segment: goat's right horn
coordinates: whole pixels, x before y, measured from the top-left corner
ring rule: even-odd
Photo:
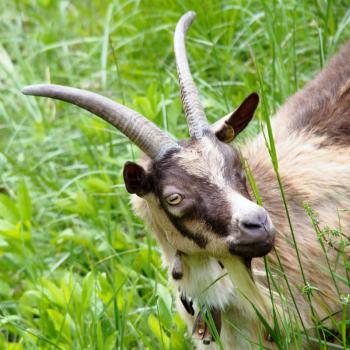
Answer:
[[[198,91],[192,78],[186,53],[185,38],[186,33],[189,27],[197,15],[193,12],[188,12],[180,18],[177,24],[174,35],[174,48],[180,88],[182,101],[191,137],[198,139],[202,137],[205,131],[209,131],[210,127],[205,114],[199,95]]]
[[[153,159],[162,157],[167,151],[180,148],[177,142],[146,118],[135,111],[124,106],[105,97],[89,91],[64,86],[49,84],[39,84],[25,87],[22,91],[23,94],[28,95],[48,97],[68,102],[76,105],[100,117],[114,126],[127,136],[133,142],[146,154]]]

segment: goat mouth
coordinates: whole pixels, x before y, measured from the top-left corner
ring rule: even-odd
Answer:
[[[268,241],[256,243],[250,243],[244,244],[240,243],[236,244],[237,243],[231,243],[229,246],[229,252],[233,255],[237,255],[248,261],[250,259],[258,257],[262,257],[268,254],[272,249],[274,244],[274,240],[268,240]]]
[[[253,258],[262,257],[268,254],[272,249],[274,245],[276,233],[274,226],[270,224],[266,227],[267,223],[262,226],[264,227],[251,225],[247,228],[248,227],[239,227],[239,234],[234,241],[230,242],[228,247],[231,254],[242,257],[244,259],[249,259]]]

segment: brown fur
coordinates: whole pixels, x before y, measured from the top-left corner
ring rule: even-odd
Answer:
[[[290,97],[278,113],[280,119],[279,124],[280,128],[285,122],[285,130],[291,131],[311,131],[313,134],[327,136],[326,144],[331,144],[350,145],[350,97],[349,93],[350,83],[350,43],[348,42],[330,62],[327,67],[316,76],[311,82],[307,84],[303,90]]]

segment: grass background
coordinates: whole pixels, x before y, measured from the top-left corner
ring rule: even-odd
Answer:
[[[177,19],[187,10],[195,10],[198,16],[188,35],[188,49],[193,73],[211,123],[232,110],[252,91],[258,91],[266,98],[268,111],[272,114],[289,95],[303,86],[350,35],[350,11],[347,1],[237,1],[107,1],[1,0],[0,5],[0,287],[0,349],[191,349],[190,339],[183,336],[186,329],[175,311],[165,271],[161,266],[160,252],[152,236],[131,212],[121,174],[124,161],[137,158],[138,150],[121,134],[101,121],[70,105],[21,95],[20,88],[30,83],[49,82],[90,89],[111,97],[137,110],[178,137],[187,137],[187,131],[180,103],[172,46],[172,36]],[[242,136],[254,135],[259,128],[257,120]],[[258,81],[257,66],[262,76],[263,86]]]

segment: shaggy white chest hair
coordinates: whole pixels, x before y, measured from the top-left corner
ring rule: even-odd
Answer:
[[[220,310],[224,310],[235,300],[239,297],[237,290],[237,286],[228,278],[226,270],[222,268],[216,259],[197,256],[183,256],[182,259],[184,274],[182,279],[174,282],[186,296],[193,299],[196,303],[205,304],[211,307],[219,308]]]

